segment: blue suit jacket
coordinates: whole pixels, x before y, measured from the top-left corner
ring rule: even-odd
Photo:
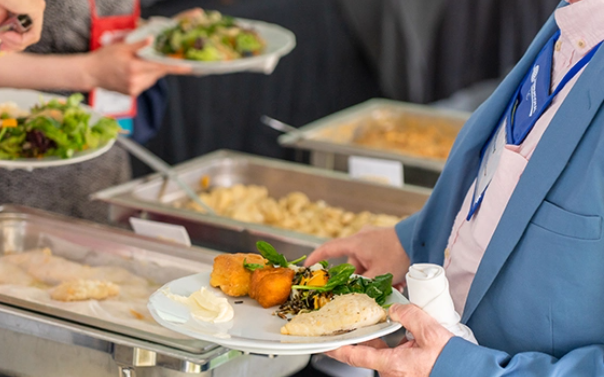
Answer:
[[[600,49],[586,68],[553,119],[524,171],[487,248],[470,290],[462,319],[474,332],[481,346],[476,346],[459,338],[453,338],[444,349],[432,371],[432,376],[604,376],[604,240],[602,236],[602,219],[604,209],[604,47]],[[443,254],[454,219],[477,172],[480,151],[496,126],[512,95],[542,47],[558,28],[551,16],[521,60],[496,91],[472,116],[459,134],[444,170],[431,196],[422,211],[396,226],[397,233],[412,262],[443,263]]]

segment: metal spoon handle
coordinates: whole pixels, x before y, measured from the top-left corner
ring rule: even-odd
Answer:
[[[296,128],[292,126],[280,121],[270,117],[263,115],[261,118],[261,122],[270,127],[278,131],[288,133],[299,133],[300,131]]]
[[[157,172],[162,173],[166,178],[171,179],[183,189],[189,198],[201,207],[209,214],[215,215],[214,210],[205,203],[204,203],[190,186],[180,179],[176,172],[167,163],[139,144],[123,136],[119,136],[117,140],[119,144],[132,154]]]
[[[9,17],[0,24],[0,34],[9,31],[14,31],[20,34],[23,34],[30,30],[33,24],[33,22],[29,15],[23,14],[17,15],[13,14]]]

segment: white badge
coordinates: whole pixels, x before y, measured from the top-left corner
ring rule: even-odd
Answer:
[[[478,176],[477,175],[476,192],[477,196],[474,198],[475,202],[481,197],[492,180],[499,164],[502,152],[506,144],[506,125],[505,122],[501,124],[494,137],[488,145],[482,158]]]

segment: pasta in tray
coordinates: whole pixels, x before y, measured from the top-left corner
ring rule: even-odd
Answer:
[[[245,222],[264,224],[327,238],[343,237],[356,233],[365,225],[382,226],[392,226],[402,219],[396,216],[381,214],[374,214],[367,211],[355,213],[336,207],[331,206],[323,201],[312,202],[303,192],[292,192],[278,200],[269,196],[268,190],[266,186],[237,184],[231,187],[216,187],[207,192],[202,193],[198,196],[219,215]],[[202,208],[193,201],[189,201],[184,204],[185,208],[203,212]]]

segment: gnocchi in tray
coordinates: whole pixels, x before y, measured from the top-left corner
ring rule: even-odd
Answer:
[[[357,232],[365,225],[382,226],[392,226],[403,218],[384,214],[375,214],[365,211],[358,213],[354,213],[338,207],[334,207],[321,200],[313,202],[303,192],[292,192],[281,198],[274,198],[270,196],[266,186],[237,184],[231,187],[216,187],[200,194],[199,197],[219,215],[245,222],[263,224],[314,235],[320,237],[335,238],[348,236]],[[205,212],[202,208],[191,200],[184,204],[185,208],[191,209],[201,212]]]

